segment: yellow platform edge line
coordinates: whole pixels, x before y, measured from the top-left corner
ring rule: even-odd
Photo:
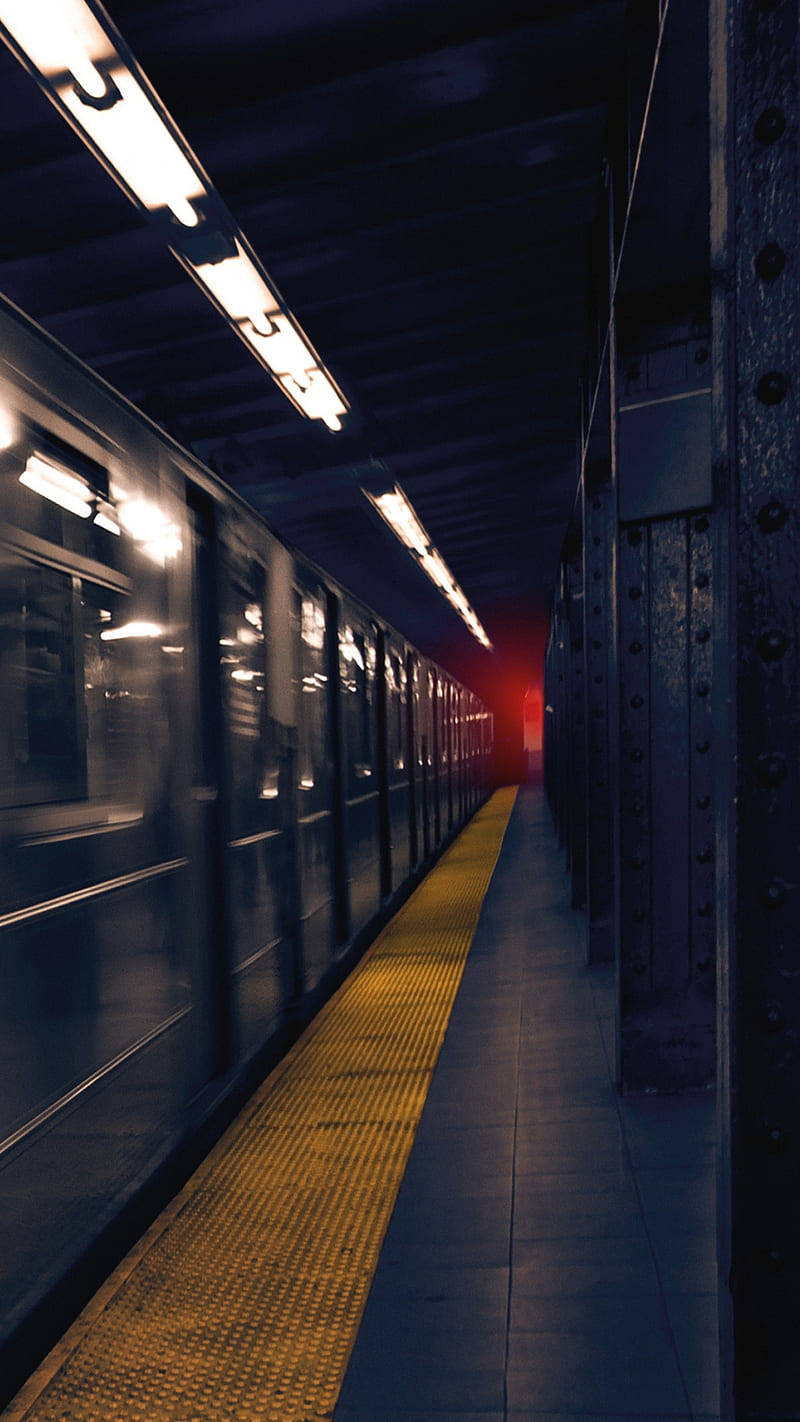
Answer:
[[[369,1289],[468,954],[517,795],[517,787],[503,787],[485,803],[364,954],[359,963],[258,1088],[200,1166],[109,1277],[1,1415],[2,1422],[96,1422],[195,1419],[204,1422],[262,1421],[300,1422],[331,1417],[359,1327]],[[336,1252],[338,1213],[329,1221],[329,1185],[338,1183],[355,1228],[354,1245],[341,1248],[357,1257],[353,1279],[342,1266],[322,1263],[322,1318],[298,1324],[300,1362],[286,1355],[286,1378],[278,1382],[260,1362],[241,1395],[224,1400],[226,1375],[193,1379],[191,1398],[182,1383],[156,1399],[152,1389],[167,1385],[138,1357],[121,1369],[113,1351],[126,1349],[125,1335],[116,1344],[97,1338],[127,1290],[139,1288],[141,1302],[131,1305],[134,1322],[152,1298],[144,1284],[136,1285],[137,1269],[159,1275],[154,1253],[173,1225],[203,1238],[213,1204],[214,1175],[227,1169],[242,1202],[264,1208],[273,1197],[262,1189],[270,1158],[253,1170],[248,1134],[272,1133],[261,1149],[299,1179],[289,1183],[285,1204],[298,1215],[299,1233],[283,1242],[283,1254],[273,1262],[277,1300],[272,1317],[260,1292],[258,1320],[245,1320],[244,1333],[261,1342],[265,1312],[277,1332],[293,1333],[284,1310],[299,1305],[300,1316],[311,1312],[302,1267],[308,1251],[308,1275],[313,1275],[320,1239]],[[358,1030],[397,1018],[397,981],[413,989],[403,1009],[426,1024],[406,1045],[423,1053],[419,1064],[405,1065],[394,1032],[369,1031],[364,1038],[376,1043],[366,1090],[348,1080],[363,1074],[357,1069],[341,1072],[350,1039]],[[318,1085],[320,1108],[346,1106],[355,1120],[310,1120],[304,1129],[313,1133],[304,1150],[297,1146],[298,1113],[316,1113]],[[188,1371],[197,1364],[190,1345],[200,1336],[193,1316],[195,1292],[173,1364]],[[366,1146],[382,1172],[379,1189],[364,1192],[357,1164]],[[92,1384],[70,1395],[68,1375],[94,1346],[100,1358],[82,1374]],[[365,1100],[373,1116],[376,1086],[385,1077],[390,1091],[379,1095],[390,1119],[361,1120]],[[320,1136],[326,1142],[319,1185],[305,1160]],[[281,1230],[264,1216],[254,1236],[262,1250]],[[300,1073],[292,1102],[292,1072],[313,1056],[311,1077]],[[197,1212],[205,1189],[213,1201],[196,1225],[187,1219]],[[102,1364],[114,1375],[111,1398],[102,1394]],[[340,1153],[336,1135],[349,1128],[355,1144]],[[154,1324],[160,1354],[164,1344],[164,1318]],[[309,1242],[302,1222],[311,1220],[319,1232]],[[309,1361],[316,1341],[325,1366]],[[369,1238],[356,1238],[368,1214]],[[210,1355],[216,1340],[205,1337],[203,1346]],[[301,1190],[296,1210],[292,1189]],[[237,1379],[243,1365],[233,1358]]]

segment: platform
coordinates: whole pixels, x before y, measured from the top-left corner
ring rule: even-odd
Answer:
[[[708,1096],[620,1101],[609,1076],[612,985],[605,971],[585,969],[580,918],[569,907],[561,862],[540,791],[499,792],[471,823],[181,1193],[119,1269],[4,1415],[6,1422],[103,1419],[215,1422],[379,1422],[587,1416],[710,1417],[717,1413],[713,1224],[713,1103]]]

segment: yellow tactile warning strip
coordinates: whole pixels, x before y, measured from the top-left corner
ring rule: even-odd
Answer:
[[[2,1417],[33,1422],[314,1422],[332,1415],[482,905],[517,793],[508,787],[495,793],[376,941],[356,969],[262,1086],[187,1185],[126,1258]]]

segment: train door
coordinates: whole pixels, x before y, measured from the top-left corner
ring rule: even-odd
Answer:
[[[193,882],[190,889],[191,925],[187,946],[196,1028],[191,1035],[193,1053],[190,1093],[195,1095],[207,1082],[230,1066],[232,1043],[227,957],[221,788],[224,781],[217,597],[217,553],[214,509],[211,500],[192,487],[187,494],[192,542],[190,631],[192,696],[190,737],[192,756],[191,779],[187,829]]]

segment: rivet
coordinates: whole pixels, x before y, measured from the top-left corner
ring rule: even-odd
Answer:
[[[784,1255],[780,1249],[774,1248],[763,1251],[763,1257],[765,1265],[770,1271],[775,1272],[782,1270],[784,1263]]]
[[[769,1033],[775,1033],[781,1030],[785,1023],[785,1015],[781,1004],[773,999],[767,1002],[762,1015],[762,1024],[763,1030]]]
[[[769,242],[757,255],[754,263],[757,274],[763,280],[771,282],[777,279],[784,270],[785,262],[785,254],[778,244]]]
[[[641,544],[642,536],[640,529],[632,529],[628,531],[627,540],[630,546],[637,546]]]
[[[708,586],[709,580],[708,574],[704,573],[700,573],[697,577],[695,585],[697,589],[703,589]]]
[[[602,674],[595,674],[594,679],[595,684],[602,684],[603,680]]]
[[[710,845],[705,845],[696,855],[697,862],[702,864],[710,862],[712,857],[712,850]]]
[[[596,548],[600,546],[602,541],[599,535],[594,535],[593,540],[593,544]]]
[[[698,916],[705,917],[710,917],[712,913],[712,906],[710,902],[704,902],[699,905],[697,910]]]
[[[758,399],[767,406],[775,406],[783,400],[788,390],[788,379],[781,371],[768,371],[760,377],[755,388]]]
[[[592,646],[594,650],[600,650],[602,646],[602,642],[598,639],[592,639]]]
[[[706,347],[699,347],[695,352],[694,357],[695,363],[699,365],[705,364],[708,359],[708,351]]]
[[[643,649],[642,644],[638,641],[633,641],[629,646],[629,650],[632,655],[639,655]]]
[[[634,802],[631,808],[631,812],[634,817],[641,817],[644,812],[644,807],[641,802]]]
[[[645,914],[644,910],[640,909],[635,909],[632,914],[632,918],[634,922],[638,923],[642,923],[645,918]]]
[[[704,973],[710,969],[712,965],[713,959],[707,956],[697,961],[697,968],[699,972]]]
[[[638,976],[644,975],[647,971],[647,964],[640,961],[633,963],[632,972]]]
[[[633,586],[629,588],[629,597],[633,600],[638,600],[642,595],[642,589],[638,586]]]
[[[786,896],[785,886],[777,879],[763,884],[759,892],[759,900],[765,908],[773,910],[781,907],[785,900]]]
[[[699,754],[706,754],[710,748],[710,742],[706,739],[696,742],[696,749]]]
[[[784,632],[775,629],[762,633],[758,640],[757,646],[760,656],[764,661],[773,662],[779,660],[787,650],[788,640]]]
[[[592,500],[592,508],[595,510],[599,510],[601,506],[601,501],[599,497],[595,496]]]
[[[757,761],[757,775],[762,784],[771,787],[776,787],[784,780],[787,774],[787,766],[786,757],[780,753],[773,752],[760,755]]]
[[[639,378],[641,371],[641,363],[637,360],[633,360],[627,368],[627,380],[634,381]]]
[[[710,691],[710,687],[708,683],[703,682],[698,685],[697,692],[698,697],[703,698],[707,697]]]
[[[600,615],[601,611],[601,605],[595,604],[593,607],[593,611],[594,615]]]
[[[641,870],[645,864],[644,858],[639,854],[635,854],[631,860],[631,867],[636,870]]]
[[[642,750],[637,748],[630,752],[630,760],[635,763],[640,763],[643,758],[643,754]]]
[[[765,1148],[771,1152],[776,1153],[781,1152],[786,1149],[788,1142],[788,1134],[784,1128],[776,1124],[765,1127],[763,1138]]]
[[[633,709],[640,709],[644,703],[643,702],[643,698],[639,693],[630,698],[630,704]]]
[[[572,640],[571,645],[573,652],[577,653],[581,651],[583,646],[582,638],[576,638]]]
[[[697,807],[701,809],[706,809],[710,807],[711,803],[711,799],[709,795],[702,795],[697,798],[696,803]]]
[[[601,570],[595,570],[593,574],[593,581],[600,581],[602,576]]]
[[[774,499],[762,506],[757,515],[757,521],[763,533],[778,531],[784,527],[788,518],[788,510],[778,500]]]
[[[709,520],[707,516],[702,515],[695,520],[695,531],[703,533],[709,530]]]
[[[762,112],[755,124],[755,134],[758,140],[766,146],[772,144],[782,136],[786,126],[786,120],[782,111],[774,106],[770,106]]]
[[[696,639],[698,643],[703,644],[707,643],[710,638],[710,630],[707,628],[702,628],[698,631]]]

